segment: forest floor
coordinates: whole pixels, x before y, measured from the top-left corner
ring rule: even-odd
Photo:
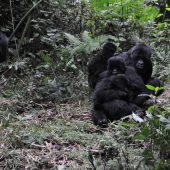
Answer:
[[[143,158],[142,154],[145,144],[140,141],[132,141],[134,135],[138,133],[140,124],[131,120],[127,122],[120,121],[116,121],[109,124],[108,128],[102,128],[95,126],[91,120],[90,112],[91,106],[88,95],[84,100],[70,101],[58,104],[46,98],[40,98],[36,89],[36,82],[34,85],[34,77],[32,76],[23,78],[12,74],[14,75],[6,80],[2,75],[0,101],[1,106],[0,111],[0,169],[10,170],[13,169],[55,169],[62,170],[66,169],[71,170],[85,170],[98,169],[96,170],[108,169],[112,170],[121,169],[134,169],[140,166],[143,169],[147,169],[143,163]],[[169,104],[170,96],[170,87],[169,85],[165,93],[159,98],[159,102],[163,103],[170,108]]]

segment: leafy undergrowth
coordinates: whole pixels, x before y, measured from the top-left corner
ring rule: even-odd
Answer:
[[[92,124],[90,113],[91,105],[89,101],[88,92],[84,94],[84,97],[79,96],[80,99],[74,96],[60,100],[56,100],[59,96],[54,89],[49,92],[49,86],[44,86],[44,76],[37,78],[37,71],[30,69],[25,75],[23,70],[20,72],[11,69],[9,74],[3,73],[1,77],[1,87],[0,102],[1,106],[0,111],[0,169],[57,169],[61,170],[66,169],[71,170],[83,170],[98,169],[96,170],[108,169],[112,170],[117,169],[151,169],[144,162],[143,152],[149,144],[140,140],[134,140],[134,136],[139,132],[141,125],[132,121],[127,122],[117,121],[110,123],[108,128],[103,129]],[[72,82],[76,86],[78,80],[74,79],[76,82]],[[67,89],[71,94],[71,89]],[[59,85],[57,90],[61,89]],[[84,87],[80,86],[80,89]]]

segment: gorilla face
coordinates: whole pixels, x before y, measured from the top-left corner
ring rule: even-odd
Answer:
[[[146,83],[147,83],[150,78],[151,78],[153,66],[152,67],[152,62],[150,58],[151,58],[151,51],[150,47],[144,44],[140,44],[138,45],[137,45],[131,48],[128,52],[128,53],[131,57],[133,61],[133,65],[135,68],[135,69],[137,72],[142,78],[145,84]]]
[[[151,60],[147,58],[147,57],[143,55],[143,56],[141,55],[137,55],[139,56],[133,56],[133,58],[134,66],[136,70],[139,74],[144,73],[148,74],[149,75],[153,74],[152,73],[152,64]]]
[[[141,59],[139,59],[136,64],[135,67],[139,69],[143,69],[144,67],[144,61]]]
[[[151,51],[150,47],[149,47],[144,44],[140,44],[135,46],[131,49],[131,56],[134,62],[135,69],[136,68],[140,70],[144,69],[145,67],[145,65],[148,59],[149,61],[151,56]]]
[[[114,75],[126,73],[125,72],[126,69],[124,61],[122,58],[117,57],[113,57],[108,60],[107,74],[110,75]]]

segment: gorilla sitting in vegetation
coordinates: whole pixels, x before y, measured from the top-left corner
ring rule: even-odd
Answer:
[[[150,47],[144,44],[138,44],[131,48],[128,52],[124,52],[119,55],[120,58],[124,58],[123,59],[126,64],[126,65],[133,66],[140,77],[143,79],[145,85],[146,84],[151,85],[155,87],[159,87],[163,86],[163,83],[159,80],[151,77],[153,71],[153,67],[151,59],[151,51]],[[147,90],[146,86],[141,94],[146,96],[140,96],[135,99],[137,105],[141,107],[142,106],[143,106],[146,101],[150,98],[149,95],[151,94],[155,95],[153,91],[148,89]],[[163,90],[158,90],[157,95],[159,95],[163,93]]]
[[[136,45],[130,49],[127,53],[128,53],[130,63],[134,62],[133,63],[133,65],[137,72],[142,78],[145,84],[151,79],[151,77],[153,69],[151,58],[151,51],[150,47],[144,44],[139,44],[137,45]]]
[[[138,74],[143,80],[145,84],[148,83],[151,78],[152,73],[153,69],[151,58],[151,51],[150,47],[144,44],[138,44],[140,45],[136,45],[129,50],[128,52],[124,52],[118,55],[120,59],[121,57],[124,61],[126,65],[127,66],[133,66]],[[113,56],[113,58],[115,57],[117,56]]]
[[[8,53],[8,39],[4,33],[0,32],[0,62],[2,62],[6,61]]]
[[[142,79],[141,78],[136,72],[134,68],[130,66],[125,66],[124,60],[122,60],[121,55],[119,56],[110,58],[108,61],[108,66],[106,71],[100,74],[100,79],[96,86],[95,90],[93,94],[93,107],[92,116],[93,120],[96,125],[105,126],[107,125],[108,121],[109,120],[113,121],[114,120],[119,119],[124,116],[131,114],[132,112],[138,110],[142,110],[137,105],[132,102],[137,95],[142,92],[144,88],[144,84]]]
[[[91,59],[88,64],[88,79],[89,87],[92,89],[94,89],[98,80],[98,78],[100,74],[101,73],[107,69],[107,60],[114,55],[115,52],[117,47],[110,41],[107,41],[103,46],[102,50],[96,55],[92,58]]]
[[[151,78],[153,70],[153,67],[151,59],[151,51],[150,47],[144,44],[140,44],[133,47],[128,51],[128,55],[130,56],[133,61],[133,65],[138,74],[141,76],[145,84],[154,86],[155,87],[161,87],[164,85],[163,82],[155,78]],[[155,92],[149,89],[146,88],[148,87],[145,87],[142,93],[134,100],[137,105],[141,107],[144,107],[144,103],[150,98],[149,95],[154,95],[158,96],[163,93],[164,90],[158,90],[158,91],[155,95]]]
[[[146,88],[144,84],[149,84],[156,87],[158,86],[162,86],[162,82],[160,80],[151,78],[153,66],[151,60],[151,48],[144,44],[140,44],[131,48],[128,52],[124,52],[116,56],[111,57],[108,62],[107,70],[101,73],[95,81],[98,82],[93,95],[93,105],[94,103],[92,115],[95,124],[100,125],[107,124],[107,120],[119,119],[123,116],[130,114],[134,111],[144,108],[144,103],[149,99],[149,95],[154,93],[153,91]],[[117,81],[119,82],[117,88],[113,81],[117,79],[112,77],[112,76],[116,77],[120,74],[124,74],[126,79],[128,83],[119,78]],[[156,95],[159,95],[164,91],[160,89]],[[138,95],[143,93],[145,96]],[[124,91],[122,87],[122,86],[124,86]],[[119,85],[123,85],[120,87]],[[113,87],[115,88],[108,88]]]
[[[99,79],[98,80],[99,82],[106,77],[108,77],[112,75],[121,74],[123,74],[124,73],[126,77],[129,82],[129,91],[131,91],[131,100],[138,96],[137,95],[141,93],[145,87],[142,79],[137,73],[134,67],[130,66],[127,66],[123,58],[124,54],[125,53],[122,53],[117,56],[111,57],[108,61],[108,65],[107,70],[103,72],[99,75]],[[120,86],[120,83],[119,84]]]

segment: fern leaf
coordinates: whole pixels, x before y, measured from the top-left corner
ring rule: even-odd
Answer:
[[[64,33],[64,34],[71,44],[75,45],[79,45],[81,42],[79,39],[72,35],[68,33]]]

